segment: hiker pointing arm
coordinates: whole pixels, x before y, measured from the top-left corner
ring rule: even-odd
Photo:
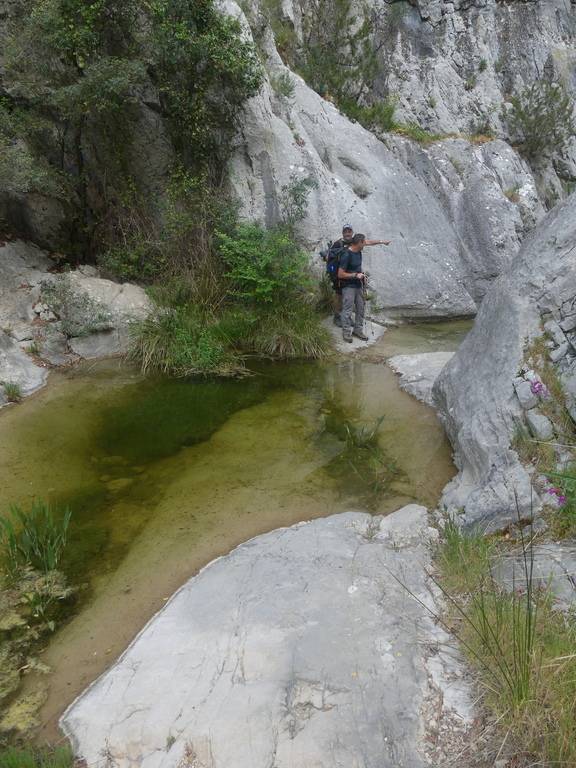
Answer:
[[[390,240],[375,239],[373,240],[365,240],[364,242],[364,246],[380,245],[384,245],[386,246],[390,245]]]

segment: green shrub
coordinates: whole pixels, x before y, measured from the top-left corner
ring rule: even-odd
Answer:
[[[208,169],[216,163],[221,166],[221,153],[226,153],[239,111],[246,99],[255,94],[261,86],[263,73],[253,46],[242,37],[240,24],[237,20],[221,13],[214,0],[198,0],[192,4],[187,0],[155,0],[147,5],[149,21],[151,25],[152,64],[163,104],[172,122],[174,140],[181,151],[194,154],[197,167]]]
[[[526,87],[517,95],[511,98],[511,108],[508,114],[508,121],[512,139],[520,145],[520,149],[527,158],[534,162],[541,161],[564,149],[576,131],[576,127],[573,116],[574,104],[571,97],[560,84],[541,79]]]
[[[340,107],[344,102],[354,103],[372,87],[378,66],[377,54],[382,43],[373,42],[379,29],[383,29],[384,19],[382,15],[367,5],[354,5],[352,0],[312,0],[302,18],[302,44],[298,45],[292,23],[283,15],[281,4],[276,0],[267,0],[265,7],[280,52],[286,62],[300,73],[309,85],[321,95],[335,101]]]
[[[272,87],[276,94],[289,101],[293,99],[295,92],[295,85],[293,77],[287,72],[282,72],[279,76],[271,76],[270,80]]]
[[[292,173],[290,177],[289,183],[282,186],[280,201],[280,207],[283,225],[291,231],[299,221],[305,218],[307,209],[310,192],[314,189],[318,187],[317,181],[311,176],[301,178],[296,174]]]
[[[43,572],[53,571],[59,566],[66,543],[71,514],[70,510],[54,510],[47,504],[41,501],[34,501],[28,512],[16,505],[10,506],[10,517],[0,517],[0,544],[7,570],[12,574],[16,573],[19,569],[28,566]]]
[[[218,238],[218,251],[227,267],[226,277],[232,295],[249,303],[275,305],[281,305],[300,294],[303,290],[311,288],[311,279],[309,274],[307,256],[296,244],[287,232],[282,229],[265,230],[257,225],[246,224],[239,226],[233,237],[220,232]]]
[[[2,382],[5,398],[10,402],[16,403],[21,401],[23,396],[22,391],[20,385],[16,382]]]

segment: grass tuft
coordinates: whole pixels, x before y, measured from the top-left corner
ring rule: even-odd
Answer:
[[[3,386],[4,392],[6,399],[10,402],[16,403],[21,401],[23,397],[22,391],[20,385],[15,382],[3,382]]]
[[[477,533],[467,533],[450,521],[446,526],[436,559],[441,573],[438,585],[447,599],[448,617],[440,617],[465,648],[484,688],[484,702],[493,719],[508,736],[508,744],[519,753],[529,756],[533,765],[576,765],[576,624],[573,616],[566,616],[555,610],[549,593],[536,589],[533,575],[534,557],[532,541],[521,536],[519,553],[515,553],[521,564],[513,579],[512,589],[504,590],[496,578],[497,560],[503,556],[502,546],[492,539],[485,539]]]

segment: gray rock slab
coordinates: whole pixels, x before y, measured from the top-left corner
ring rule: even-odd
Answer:
[[[372,345],[385,333],[386,329],[382,324],[373,321],[368,318],[365,322],[365,332],[368,337],[367,341],[361,340],[353,336],[352,343],[347,342],[343,340],[342,329],[334,325],[332,318],[328,318],[323,323],[324,327],[328,330],[332,338],[335,347],[338,352],[346,354],[358,351]]]
[[[541,543],[528,550],[528,561],[533,563],[533,583],[535,588],[550,589],[560,607],[566,610],[576,607],[576,541]],[[495,573],[499,582],[508,589],[521,588],[526,582],[523,557],[521,552],[513,552],[496,563]]]
[[[129,345],[129,338],[127,334],[117,329],[104,330],[86,336],[71,338],[68,343],[69,347],[75,355],[85,359],[93,359],[112,356],[125,353],[128,349]]]
[[[545,441],[551,440],[554,435],[554,429],[552,424],[548,418],[544,415],[536,412],[533,410],[526,413],[526,418],[530,431],[534,438]]]
[[[444,734],[457,732],[459,749],[472,720],[471,694],[463,676],[461,661],[447,645],[447,636],[396,578],[431,608],[436,598],[425,571],[430,563],[429,543],[437,533],[428,527],[426,510],[413,504],[383,519],[352,511],[259,536],[210,564],[176,593],[163,610],[153,618],[116,664],[88,689],[65,713],[60,724],[90,768],[101,764],[103,749],[116,768],[175,768],[186,765],[207,768],[321,768],[373,766],[380,768],[424,768]],[[425,727],[435,717],[434,735]]]
[[[29,355],[7,334],[0,332],[0,383],[17,383],[23,396],[31,394],[43,386],[46,381],[48,374],[47,370],[35,364]]]
[[[566,342],[566,338],[565,334],[559,324],[554,320],[549,320],[544,325],[544,329],[550,338],[554,341],[556,345],[560,346]]]
[[[516,520],[516,501],[523,516],[530,514],[538,503],[532,493],[530,476],[510,446],[523,412],[512,385],[525,363],[525,351],[530,340],[541,335],[541,316],[571,305],[576,293],[576,194],[552,210],[528,238],[511,266],[496,282],[484,298],[473,328],[439,377],[434,388],[434,398],[454,448],[459,475],[447,486],[442,503],[454,510],[464,509],[466,523],[485,525],[489,528],[503,527]]]
[[[410,394],[428,405],[433,405],[432,389],[437,378],[445,366],[453,356],[454,352],[433,352],[427,353],[395,356],[389,359],[388,363],[396,373],[400,374],[400,386]]]

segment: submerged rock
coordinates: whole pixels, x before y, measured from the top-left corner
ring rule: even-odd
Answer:
[[[532,493],[530,477],[510,443],[525,416],[514,387],[524,363],[525,351],[530,340],[542,334],[542,317],[553,316],[560,320],[573,309],[576,298],[576,193],[565,202],[556,207],[527,240],[508,271],[497,281],[484,300],[473,328],[454,357],[442,372],[434,388],[434,398],[455,449],[455,459],[460,472],[444,493],[444,503],[453,510],[463,509],[466,524],[479,524],[490,529],[503,527],[516,520],[518,512],[527,517],[539,501]]]
[[[447,637],[408,590],[434,611],[435,596],[426,571],[430,563],[429,542],[437,533],[428,527],[426,509],[413,505],[382,519],[359,513],[347,513],[313,521],[257,537],[212,563],[184,586],[142,632],[116,664],[67,710],[61,724],[89,765],[97,763],[104,749],[116,767],[166,768],[187,765],[235,768],[291,768],[366,765],[417,768],[442,751],[447,736],[457,734],[460,748],[472,718],[471,699],[457,655],[446,647]],[[434,727],[428,726],[434,711]]]
[[[388,363],[396,373],[400,375],[400,387],[419,400],[429,405],[434,405],[432,393],[434,383],[446,365],[453,356],[454,352],[434,352],[405,355],[398,355],[389,359]]]

